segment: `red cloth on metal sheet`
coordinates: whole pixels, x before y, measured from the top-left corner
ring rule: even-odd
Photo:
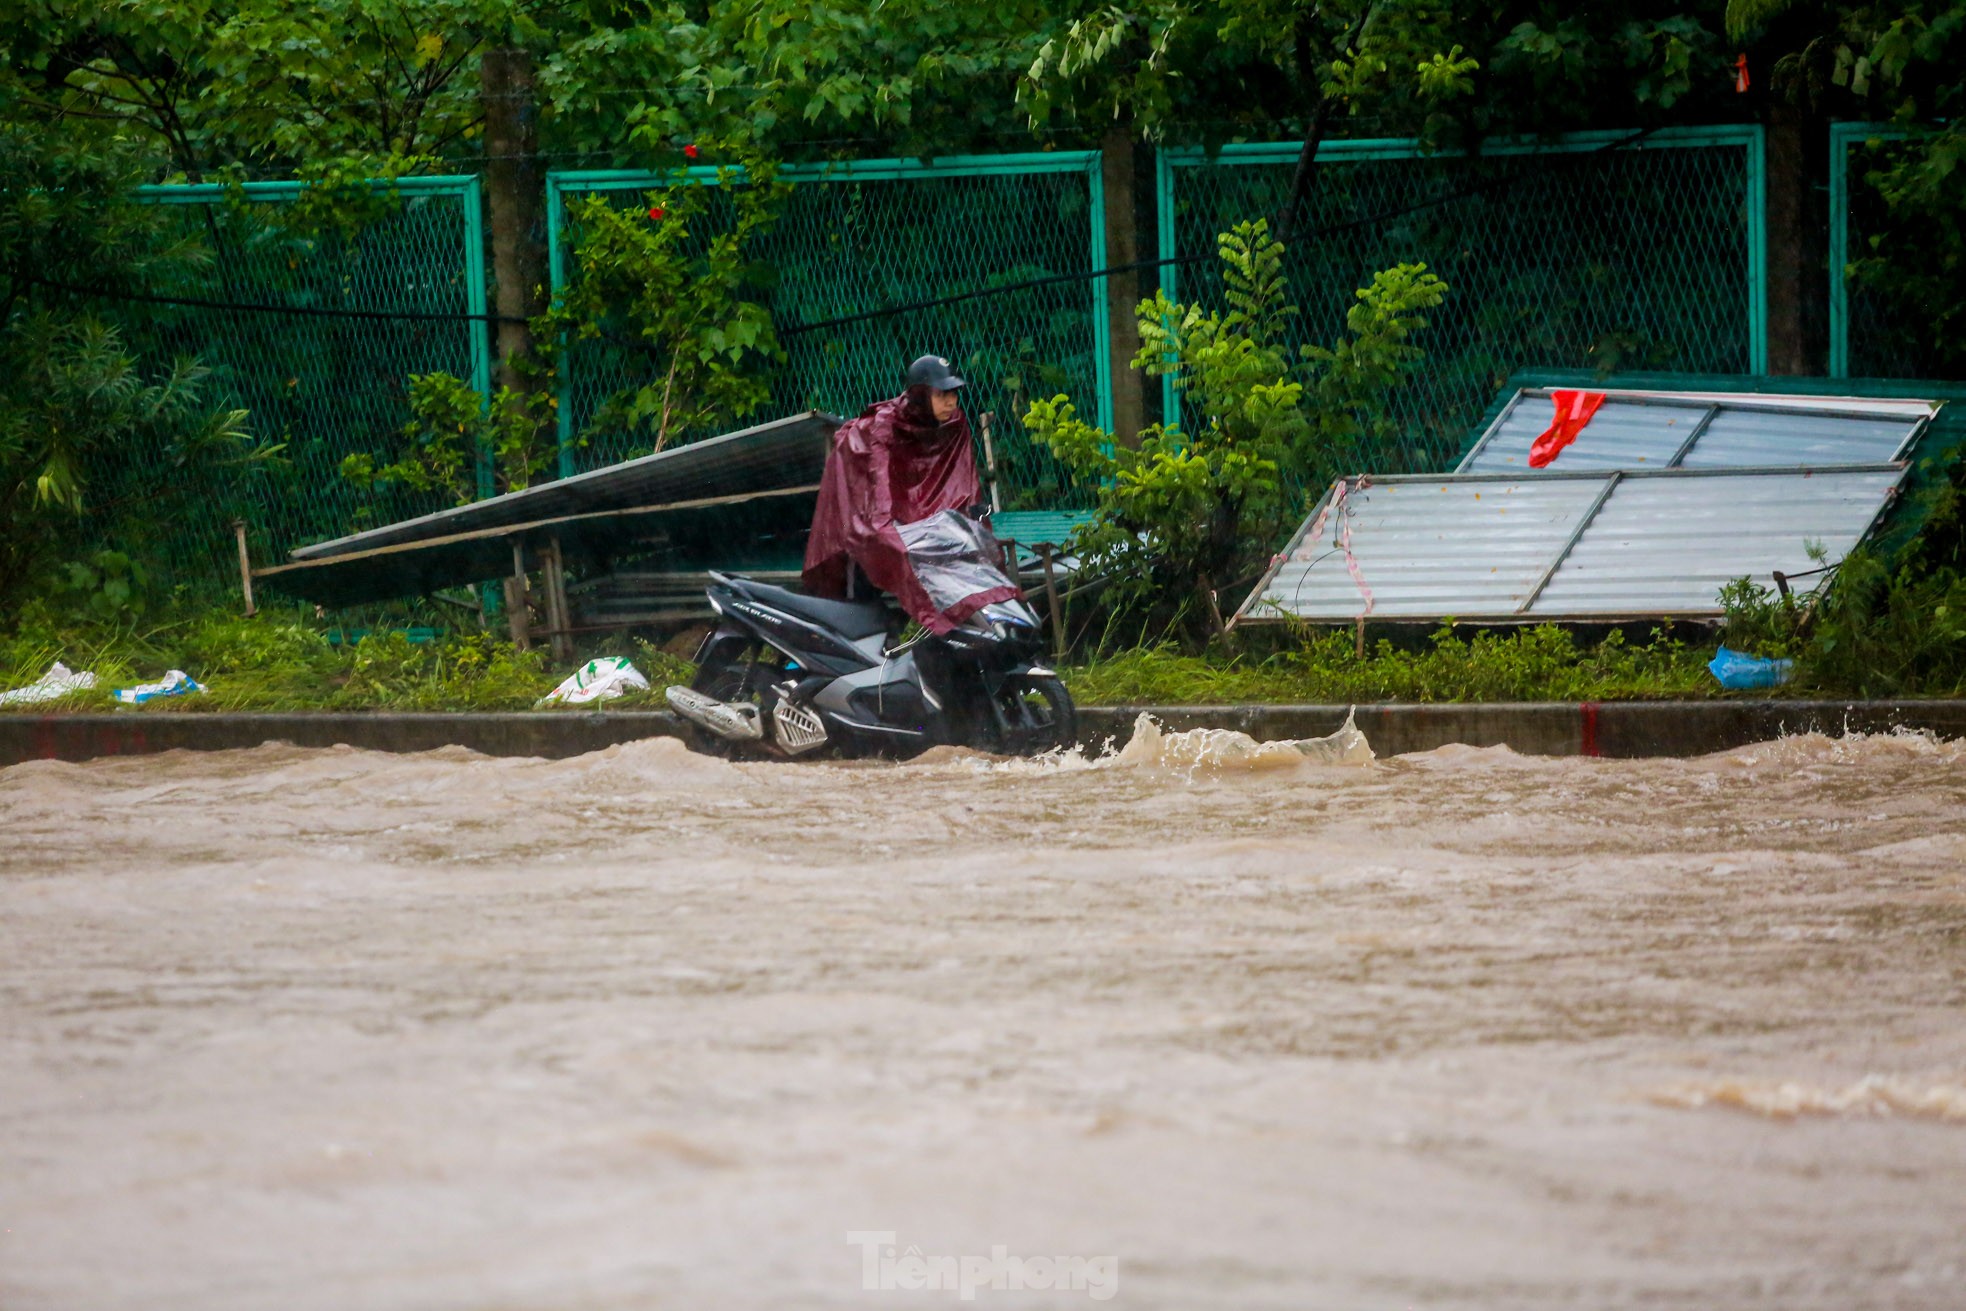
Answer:
[[[1552,394],[1555,406],[1555,416],[1551,424],[1533,443],[1528,460],[1530,468],[1543,468],[1550,464],[1562,450],[1572,443],[1594,415],[1605,399],[1605,393],[1574,390],[1555,390]]]
[[[960,412],[947,423],[936,424],[925,387],[916,387],[898,397],[871,405],[835,431],[818,496],[818,504],[807,546],[802,581],[808,595],[844,598],[849,561],[857,564],[871,583],[896,597],[906,612],[932,632],[946,633],[985,605],[1019,596],[1014,585],[980,592],[945,610],[936,608],[916,576],[895,525],[915,522],[945,510],[962,510],[983,500],[968,421]]]

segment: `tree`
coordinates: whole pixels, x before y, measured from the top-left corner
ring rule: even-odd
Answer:
[[[1355,120],[1371,135],[1416,135],[1440,145],[1464,145],[1496,132],[1548,132],[1583,126],[1642,126],[1675,115],[1707,119],[1734,116],[1724,96],[1731,82],[1718,40],[1720,5],[1624,4],[1586,7],[1539,2],[1446,8],[1415,0],[1160,0],[1143,6],[1069,5],[1059,11],[1017,92],[1034,123],[1125,121],[1150,139],[1183,142],[1311,137],[1319,125]]]
[[[1882,202],[1883,214],[1846,270],[1834,270],[1881,303],[1902,370],[1966,377],[1966,242],[1958,217],[1966,205],[1966,178],[1957,166],[1966,153],[1966,5],[1953,0],[1912,0],[1905,4],[1816,6],[1784,0],[1734,0],[1727,8],[1728,31],[1771,70],[1771,93],[1820,124],[1833,118],[1889,122],[1910,135],[1904,144],[1876,156],[1852,182]]]
[[[635,345],[647,361],[649,380],[614,397],[596,419],[596,425],[648,432],[658,452],[674,437],[726,417],[742,417],[754,411],[770,394],[764,368],[783,359],[768,307],[760,297],[770,289],[769,272],[753,256],[754,245],[774,224],[790,187],[777,181],[775,166],[755,157],[721,165],[714,189],[680,178],[672,185],[646,194],[647,210],[618,208],[599,195],[574,206],[577,269],[559,304],[545,318],[562,335],[591,341],[607,336]]]

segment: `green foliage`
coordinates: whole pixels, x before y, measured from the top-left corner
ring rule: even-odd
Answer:
[[[648,448],[658,451],[679,435],[749,415],[770,396],[769,368],[784,359],[766,302],[771,273],[755,257],[755,246],[774,225],[791,187],[777,181],[775,164],[735,151],[736,162],[720,165],[715,188],[699,185],[679,172],[674,184],[647,194],[647,210],[621,210],[599,195],[573,205],[576,270],[558,305],[546,315],[540,335],[631,340],[646,353],[653,381],[621,393],[602,406],[591,428],[617,428],[645,435]]]
[[[36,510],[80,512],[83,508],[87,461],[111,445],[154,435],[173,448],[173,463],[183,469],[219,454],[228,455],[245,450],[244,411],[209,410],[203,405],[200,386],[207,371],[184,360],[159,382],[147,381],[116,329],[91,318],[67,318],[44,312],[10,322],[6,351],[13,369],[5,408],[0,411],[0,457],[10,468],[16,488],[6,507],[24,515]]]
[[[1113,577],[1108,603],[1157,617],[1154,623],[1195,640],[1222,626],[1216,590],[1241,582],[1302,511],[1300,488],[1369,463],[1393,432],[1385,398],[1421,357],[1410,339],[1448,289],[1422,266],[1402,266],[1378,273],[1349,312],[1346,336],[1331,346],[1305,345],[1294,360],[1283,341],[1283,326],[1297,311],[1285,301],[1281,248],[1260,219],[1220,236],[1227,312],[1174,303],[1162,292],[1138,307],[1142,346],[1134,364],[1154,376],[1169,376],[1199,422],[1191,429],[1161,423],[1142,430],[1136,447],[1117,446],[1110,435],[1084,422],[1064,395],[1034,403],[1025,417],[1026,428],[1070,470],[1099,485],[1096,519],[1077,533],[1072,544],[1095,572]]]
[[[137,162],[118,142],[81,135],[56,136],[0,119],[0,380],[0,523],[0,614],[58,566],[106,540],[138,541],[187,494],[210,495],[239,464],[278,458],[278,445],[251,442],[242,411],[213,407],[206,398],[206,371],[191,359],[148,369],[132,354],[119,330],[96,316],[95,306],[49,283],[85,283],[116,288],[193,258],[189,248],[163,240],[154,215],[131,201]],[[115,500],[93,495],[104,471],[139,450],[153,464],[153,485]]]
[[[1727,70],[1738,47],[1721,41],[1719,6],[1563,5],[1542,0],[1504,5],[1443,7],[1423,0],[1157,0],[1144,6],[1066,5],[1039,28],[1040,44],[1018,86],[1018,102],[1034,124],[1079,123],[1092,130],[1119,121],[1154,139],[1206,141],[1303,136],[1318,117],[1354,118],[1369,123],[1349,135],[1415,135],[1442,145],[1465,145],[1491,134],[1683,121],[1711,121],[1738,115]]]
[[[501,387],[488,405],[479,392],[448,373],[411,375],[409,397],[412,419],[402,432],[406,448],[394,462],[378,466],[373,455],[359,452],[343,458],[341,476],[366,489],[380,483],[397,483],[417,491],[441,493],[460,506],[484,495],[522,489],[553,460],[554,448],[543,438],[551,402],[546,396]],[[480,483],[481,464],[489,467],[490,487]]]
[[[413,643],[402,632],[371,633],[355,645],[347,679],[336,695],[336,703],[404,709],[496,710],[529,708],[560,680],[548,669],[543,651],[518,652],[508,643],[488,634],[457,634],[441,642]]]
[[[30,107],[54,121],[76,115],[121,124],[150,135],[177,174],[195,182],[234,169],[306,160],[320,168],[335,160],[380,161],[438,155],[459,145],[477,129],[476,60],[484,35],[510,8],[484,0],[324,0],[300,6],[281,0],[125,0],[110,6],[78,0],[43,0],[18,10],[5,32],[12,65],[28,91]]]
[[[58,589],[73,603],[78,604],[100,619],[140,618],[147,608],[148,574],[140,562],[121,552],[105,549],[92,552],[87,559],[68,563]]]
[[[1704,666],[1705,654],[1655,630],[1649,642],[1634,646],[1616,630],[1591,647],[1580,645],[1571,632],[1551,626],[1509,631],[1483,630],[1465,639],[1450,624],[1433,633],[1425,646],[1407,650],[1382,639],[1360,658],[1352,632],[1306,632],[1285,648],[1258,659],[1200,657],[1163,646],[1123,652],[1068,671],[1069,684],[1082,704],[1171,704],[1434,702],[1646,699],[1718,694],[1719,690]]]
[[[1861,548],[1837,564],[1832,575],[1810,596],[1789,600],[1744,578],[1731,583],[1721,595],[1726,612],[1725,641],[1734,648],[1772,657],[1795,658],[1794,688],[1866,696],[1966,695],[1966,461],[1955,452],[1935,471],[1939,476],[1921,500],[1921,532],[1890,558]]]
[[[221,5],[208,0],[36,0],[0,22],[0,40],[38,115],[49,121],[83,115],[145,134],[168,159],[170,173],[195,181],[259,171],[347,166],[367,170],[407,161],[468,159],[481,145],[483,126],[479,62],[486,49],[516,45],[530,52],[537,70],[541,143],[548,151],[626,164],[671,156],[680,143],[715,138],[776,145],[879,133],[905,153],[921,153],[1013,127],[1012,89],[1046,13],[1034,4],[951,6],[877,0],[754,0],[732,5],[688,5],[660,0],[515,6],[507,0],[240,0]]]
[[[1018,102],[1034,125],[1074,119],[1129,123],[1150,137],[1195,135],[1195,124],[1225,119],[1231,131],[1307,119],[1327,104],[1350,112],[1378,98],[1427,106],[1462,94],[1480,61],[1449,41],[1438,10],[1410,0],[1332,0],[1314,5],[1278,0],[1157,0],[1144,5],[1064,10],[1042,29],[1044,37],[1017,87]]]

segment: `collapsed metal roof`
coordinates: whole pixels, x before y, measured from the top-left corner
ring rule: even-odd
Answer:
[[[1236,614],[1236,622],[1466,619],[1485,623],[1718,617],[1720,588],[1735,578],[1796,574],[1795,591],[1808,591],[1824,579],[1812,550],[1834,564],[1877,527],[1906,480],[1912,451],[1939,412],[1940,402],[1915,396],[1871,397],[1602,388],[1606,399],[1575,439],[1544,469],[1527,468],[1528,449],[1554,416],[1550,389],[1525,386],[1502,403],[1454,474],[1344,479],[1327,493]]]
[[[1314,515],[1240,613],[1243,622],[1290,617],[1329,622],[1359,618],[1543,621],[1644,617],[1710,617],[1718,614],[1717,593],[1733,577],[1812,571],[1809,544],[1819,543],[1833,560],[1847,553],[1869,530],[1905,474],[1902,465],[1878,465],[1813,472],[1785,469],[1616,471],[1537,475],[1413,476],[1360,480],[1313,537]],[[1797,579],[1798,591],[1817,580]]]
[[[1315,516],[1240,612],[1242,621],[1293,618],[1332,622],[1359,618],[1528,621],[1718,616],[1720,587],[1743,574],[1804,574],[1815,568],[1808,545],[1817,541],[1834,561],[1864,539],[1906,470],[1883,464],[1838,470],[1618,470],[1524,478],[1507,474],[1366,479],[1311,537]],[[1799,591],[1818,580],[1796,580]]]
[[[665,554],[691,559],[720,549],[754,551],[803,534],[810,523],[831,434],[840,420],[819,412],[809,412],[489,499],[299,549],[286,564],[253,571],[255,578],[319,604],[344,605],[414,594],[511,575],[517,550],[530,567],[547,538],[557,539],[567,557],[601,562],[624,555]]]
[[[804,483],[817,484],[823,472],[828,439],[841,420],[827,414],[811,411],[469,504],[294,550],[290,558],[296,561],[320,559],[409,542],[433,540],[487,529],[537,524],[583,515],[766,491]]]

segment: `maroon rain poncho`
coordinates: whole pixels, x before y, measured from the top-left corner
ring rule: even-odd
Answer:
[[[900,529],[943,511],[964,509],[982,500],[968,421],[960,412],[946,423],[936,424],[926,387],[914,387],[899,397],[871,405],[835,431],[821,484],[803,570],[803,590],[814,596],[845,598],[849,563],[857,564],[871,584],[894,595],[911,617],[936,634],[948,632],[985,605],[1019,596],[1017,587],[1006,585],[977,591],[941,607],[932,599],[912,565]]]

